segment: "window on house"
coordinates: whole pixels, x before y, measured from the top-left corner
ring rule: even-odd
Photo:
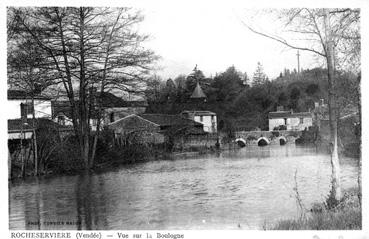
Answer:
[[[92,124],[93,126],[97,126],[97,119],[92,119]]]
[[[213,114],[211,117],[211,121],[214,122],[214,118],[215,118]]]
[[[26,102],[28,103],[21,103],[21,117],[27,117],[27,115],[32,115],[34,111],[34,108],[32,103],[30,102]]]
[[[202,123],[203,119],[203,116],[200,116],[200,120]]]
[[[284,125],[287,125],[287,118],[284,118]]]
[[[303,124],[303,118],[300,118],[300,124]]]
[[[111,113],[110,114],[110,122],[114,122],[114,112],[113,112]]]

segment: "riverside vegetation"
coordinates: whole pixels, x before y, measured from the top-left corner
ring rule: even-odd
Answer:
[[[97,142],[96,151],[96,159],[93,167],[86,171],[83,163],[80,159],[79,150],[76,137],[72,135],[65,136],[63,140],[56,131],[46,127],[42,127],[37,130],[38,135],[37,142],[39,147],[38,156],[41,162],[39,175],[70,175],[79,174],[88,171],[94,171],[107,170],[121,165],[134,164],[157,160],[169,160],[173,159],[174,154],[193,152],[191,153],[201,154],[215,151],[217,147],[193,146],[189,147],[184,150],[173,149],[173,145],[169,142],[158,144],[145,143],[144,136],[134,132],[128,135],[124,140],[124,145],[118,145],[114,138],[114,134],[110,129],[106,128],[101,131]],[[31,158],[32,154],[31,150],[26,156],[26,171],[25,176],[33,176],[34,166]],[[12,163],[12,179],[21,177],[21,162],[15,159]],[[19,141],[9,143],[10,152],[17,158],[17,149],[19,152]],[[25,148],[29,142],[23,142]]]
[[[331,206],[329,198],[326,202],[314,204],[308,213],[302,213],[299,218],[296,219],[282,220],[273,225],[263,225],[263,229],[268,230],[362,230],[362,211],[359,196],[358,188],[353,188],[345,192],[339,203]]]

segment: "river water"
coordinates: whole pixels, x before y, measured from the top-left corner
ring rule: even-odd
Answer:
[[[132,166],[124,166],[108,172],[79,176],[67,176],[28,180],[10,184],[9,189],[9,229],[92,229],[115,230],[142,229],[260,229],[265,224],[270,224],[280,219],[297,217],[299,213],[294,188],[296,184],[304,206],[308,208],[315,202],[323,201],[329,192],[330,174],[330,155],[318,152],[315,148],[299,147],[294,145],[251,147],[182,159],[149,162]],[[341,181],[344,189],[356,186],[357,168],[355,160],[343,158],[341,164]]]

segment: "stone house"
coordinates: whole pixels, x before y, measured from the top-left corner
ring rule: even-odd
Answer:
[[[284,111],[279,109],[279,111],[271,112],[270,111],[268,115],[269,121],[269,131],[273,131],[276,128],[280,128],[278,129],[284,128],[287,130],[302,130],[307,129],[311,126],[313,125],[313,116],[311,112],[296,112],[296,113],[291,110],[289,111]]]
[[[203,129],[205,132],[212,133],[216,133],[217,131],[217,117],[216,113],[209,111],[192,111],[186,110],[181,113],[182,117],[192,120],[193,120],[199,123],[203,124]]]
[[[179,136],[188,135],[204,134],[203,128],[202,124],[195,121],[183,118],[179,115],[153,114],[132,114],[116,121],[108,125],[109,129],[113,130],[116,139],[123,138],[132,133],[141,134],[144,136],[142,140],[148,143],[158,144],[170,141]]]

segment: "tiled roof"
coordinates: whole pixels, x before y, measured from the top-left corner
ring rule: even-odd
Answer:
[[[109,128],[117,130],[122,129],[124,129],[124,131],[137,131],[144,130],[148,131],[152,129],[156,129],[160,127],[159,126],[153,122],[147,120],[142,117],[141,117],[137,115],[133,114],[128,116],[127,116],[109,124]]]
[[[312,117],[312,113],[310,112],[295,112],[297,113],[292,113],[290,117]]]
[[[191,96],[189,97],[192,98],[206,98],[206,96],[201,87],[199,83],[197,81],[197,84]]]
[[[31,93],[25,91],[19,90],[8,90],[7,92],[7,96],[8,100],[18,100],[27,99],[31,99],[32,96]],[[35,99],[44,100],[50,100],[50,98],[48,97],[37,94],[35,94],[33,98]]]
[[[186,113],[190,114],[199,115],[216,115],[216,113],[209,111],[194,111],[186,110],[182,112],[182,114]]]
[[[126,107],[147,107],[147,105],[148,105],[146,101],[126,101],[119,97],[118,97],[111,93],[107,92],[103,92],[101,99],[102,106],[105,108],[109,108]],[[99,94],[101,93],[96,93]]]
[[[308,117],[312,117],[312,114],[309,112],[301,112],[293,113],[290,111],[279,111],[275,112],[269,112],[269,119],[278,118],[291,118]]]
[[[180,115],[176,115],[158,114],[140,114],[141,117],[158,125],[163,126],[172,126],[185,125],[202,126],[202,124],[189,119],[182,118]]]
[[[183,135],[203,135],[208,133],[204,131],[203,128],[195,127],[186,127],[181,129],[180,130],[176,132],[179,133]]]
[[[269,118],[283,118],[288,117],[292,114],[291,113],[290,111],[279,111],[275,112],[269,112]]]
[[[56,123],[49,119],[41,118],[37,118],[34,122],[35,128],[44,127],[54,128],[60,130],[72,130],[72,128],[67,126],[63,126]],[[22,130],[22,119],[11,119],[13,120],[8,120],[8,132],[14,131],[18,132]],[[25,131],[29,131],[33,130],[33,119],[27,119],[27,120],[23,125],[23,130]]]

